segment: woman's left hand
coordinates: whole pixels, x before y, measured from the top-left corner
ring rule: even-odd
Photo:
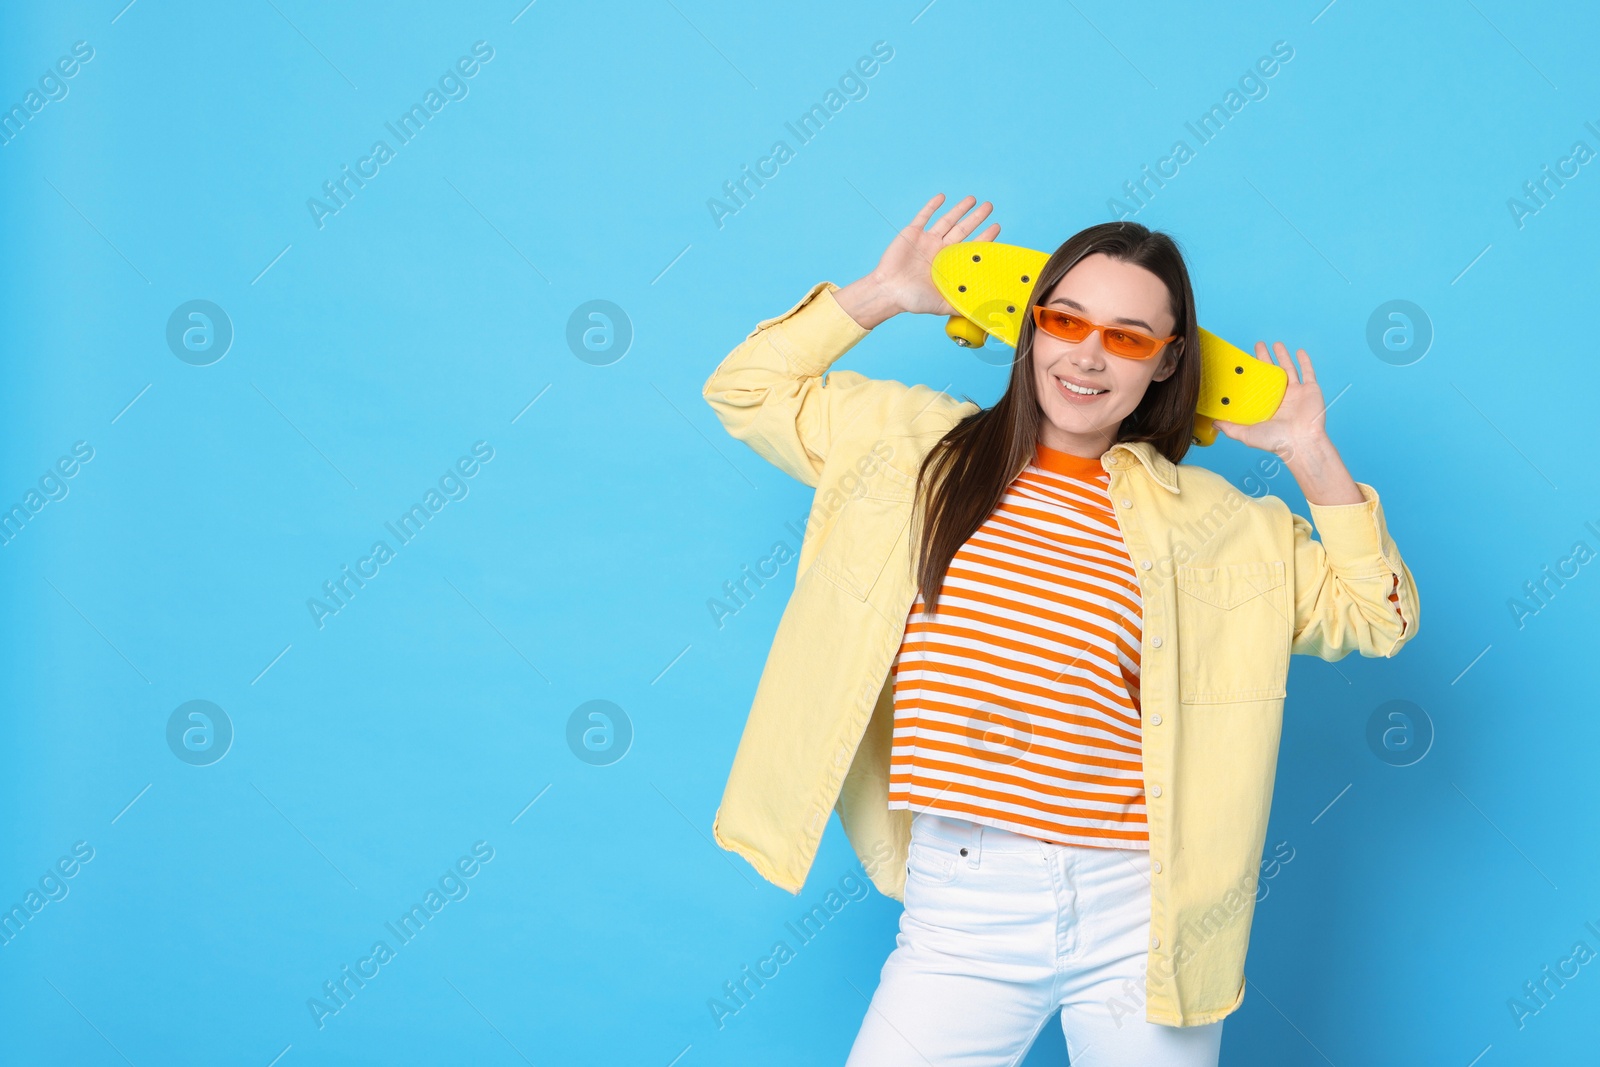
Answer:
[[[1267,420],[1249,425],[1222,420],[1213,421],[1217,430],[1247,446],[1271,451],[1287,462],[1298,450],[1326,441],[1326,406],[1308,355],[1304,349],[1295,350],[1301,374],[1291,365],[1285,343],[1274,342],[1276,361],[1288,376],[1285,394],[1276,412]],[[1257,359],[1270,359],[1266,343],[1259,340],[1255,346]]]

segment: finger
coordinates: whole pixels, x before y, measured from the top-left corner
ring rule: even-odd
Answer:
[[[960,200],[934,223],[929,232],[942,238],[971,207],[976,202],[975,198],[969,194]]]
[[[953,227],[946,239],[946,243],[953,243],[965,240],[970,233],[992,212],[993,206],[991,202],[986,201],[974,211],[961,220],[957,225]]]
[[[978,240],[985,241],[994,241],[999,235],[1001,228],[1000,224],[996,223],[988,227],[979,235]]]
[[[1296,349],[1297,360],[1301,369],[1303,382],[1311,383],[1316,382],[1315,374],[1308,353],[1303,349]]]
[[[1274,352],[1275,362],[1287,373],[1290,383],[1299,383],[1299,378],[1295,367],[1291,365],[1287,349],[1283,342],[1277,340],[1274,344]]]
[[[1267,346],[1266,342],[1258,340],[1255,345],[1254,351],[1256,358],[1265,361],[1271,361],[1271,356]]]
[[[941,192],[932,197],[915,216],[911,224],[920,230],[924,227],[938,205],[944,198],[945,194]]]

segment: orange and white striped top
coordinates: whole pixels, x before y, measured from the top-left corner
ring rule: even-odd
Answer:
[[[1108,493],[1109,475],[1099,461],[1040,446],[992,514],[952,558],[936,616],[926,617],[923,596],[917,594],[893,668],[894,724],[890,771],[889,808],[933,810],[1058,843],[1148,849],[1139,693],[1142,604],[1137,576],[1123,542]]]
[[[1109,476],[1098,461],[1037,445],[1035,458],[1004,493],[1000,505],[951,559],[938,615],[926,618],[921,593],[916,596],[892,671],[894,711],[888,808],[938,811],[1051,841],[1103,847],[1148,848],[1139,695],[1142,604],[1136,573],[1123,543],[1108,492]],[[1388,599],[1400,613],[1397,574]]]

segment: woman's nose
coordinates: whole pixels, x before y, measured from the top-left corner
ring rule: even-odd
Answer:
[[[1099,332],[1095,331],[1071,348],[1069,357],[1075,365],[1098,369],[1104,365],[1107,354],[1102,346]]]

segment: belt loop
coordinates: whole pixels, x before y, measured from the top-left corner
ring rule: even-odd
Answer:
[[[974,869],[978,868],[982,850],[983,841],[986,834],[987,828],[983,823],[971,822],[972,830],[970,836],[970,842],[967,847],[969,853],[965,858],[969,868]]]

